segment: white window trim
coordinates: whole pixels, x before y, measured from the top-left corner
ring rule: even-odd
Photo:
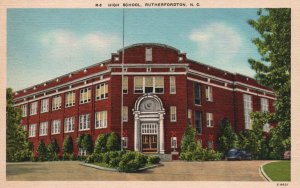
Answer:
[[[213,102],[212,87],[213,86],[206,86],[205,90],[206,100],[206,101]]]
[[[27,117],[27,104],[23,104],[25,105],[21,105],[22,115],[22,117]]]
[[[37,101],[30,103],[30,116],[38,114],[37,113],[38,101]]]
[[[128,122],[128,107],[127,106],[123,106],[123,113],[122,111],[123,115],[122,118],[123,116],[123,122]]]
[[[176,94],[176,77],[174,76],[170,76],[170,94]]]
[[[108,97],[108,83],[102,83],[97,85],[96,86],[96,90],[95,99],[96,101],[101,100],[107,99]],[[102,88],[103,87],[104,87],[103,91],[104,93],[101,92]],[[103,95],[103,97],[100,96]]]
[[[171,147],[172,149],[176,149],[177,147],[177,137],[171,137]],[[174,144],[175,142],[175,146]]]
[[[71,92],[67,92],[65,95],[65,108],[67,108],[75,106],[76,99],[76,95],[75,91],[69,91]],[[71,99],[68,99],[69,98]]]
[[[91,88],[89,87],[85,88],[80,89],[79,98],[79,104],[85,104],[91,102]]]
[[[41,111],[39,112],[44,113],[49,112],[49,98],[45,98],[47,99],[42,99],[41,102],[41,110],[40,108]]]
[[[64,125],[64,133],[74,132],[75,122],[75,116],[71,116],[73,117],[69,117],[65,118]]]
[[[122,137],[122,144],[123,148],[128,148],[128,137]]]
[[[48,122],[41,122],[40,125],[39,136],[47,136],[48,132]]]
[[[164,82],[165,84],[164,80],[164,76],[150,76],[148,77],[152,78],[153,88],[153,92],[151,93],[156,94],[164,94],[165,91],[164,84],[165,86]],[[144,76],[137,76],[135,77],[134,78],[134,94],[145,94],[146,81],[146,77]],[[143,91],[141,93],[137,92],[136,91],[136,82],[135,78],[138,77],[142,78],[142,89],[137,90],[139,91]],[[157,87],[156,82],[156,78],[158,77],[162,77],[163,82],[163,86],[161,87]],[[164,90],[161,92],[156,92],[155,90],[160,88]]]
[[[208,112],[206,114],[206,126],[210,128],[213,127],[213,114]]]
[[[253,110],[252,103],[252,96],[250,95],[244,94],[243,96],[244,112],[245,130],[246,129],[252,129],[252,125],[250,124],[252,124],[250,116],[250,114]]]
[[[170,106],[170,122],[176,122],[177,120],[177,111],[176,106]],[[174,111],[171,110],[174,109]],[[172,113],[173,112],[175,113]]]
[[[57,96],[53,96],[52,99],[52,111],[60,110],[61,108],[61,98],[62,100],[61,95],[55,95]]]
[[[106,111],[101,111],[95,112],[95,129],[100,129],[107,128],[107,111],[105,110]],[[100,118],[97,121],[97,119],[99,116]],[[98,127],[97,125],[98,123]]]
[[[152,48],[146,48],[145,51],[145,61],[148,62],[152,62]]]
[[[84,115],[80,115],[79,118],[79,124],[78,122],[79,126],[79,131],[91,130],[90,129],[90,122],[91,124],[90,118],[90,114],[82,114]],[[82,128],[81,126],[82,123]]]
[[[128,77],[127,76],[123,76],[122,86],[122,90],[123,94],[128,94]],[[125,86],[123,82],[126,82],[126,84]],[[125,89],[126,92],[124,92]]]
[[[61,120],[53,120],[51,126],[51,135],[53,135],[60,134],[61,128]]]
[[[36,125],[38,124],[30,124],[29,127],[29,131],[28,135],[30,135],[27,137],[35,137],[36,135]]]

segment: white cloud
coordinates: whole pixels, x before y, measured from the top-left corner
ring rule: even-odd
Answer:
[[[109,58],[110,53],[116,48],[120,47],[121,41],[119,37],[115,34],[108,34],[99,32],[95,32],[82,34],[78,34],[68,30],[58,29],[47,32],[41,36],[40,41],[43,48],[42,50],[45,54],[47,59],[55,62],[64,61],[64,63],[78,61],[80,61],[84,59],[88,59],[96,61],[102,58]]]
[[[189,39],[194,42],[195,42],[197,46],[197,50],[196,55],[200,57],[196,59],[207,61],[206,63],[210,63],[217,66],[226,63],[231,63],[239,52],[243,45],[243,41],[241,35],[233,27],[229,26],[224,23],[212,23],[196,29],[192,31],[189,35]]]

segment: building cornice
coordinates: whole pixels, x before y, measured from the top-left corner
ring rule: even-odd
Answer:
[[[15,97],[14,101],[15,101],[19,100],[23,98],[27,98],[31,96],[38,95],[43,93],[48,92],[55,90],[60,89],[67,86],[72,84],[76,84],[82,82],[82,81],[97,77],[105,74],[110,73],[111,70],[109,69],[104,71],[103,71],[93,74],[82,77],[75,80],[70,81],[65,83],[63,83],[59,85],[48,88],[44,90],[39,91],[32,93],[19,97]]]

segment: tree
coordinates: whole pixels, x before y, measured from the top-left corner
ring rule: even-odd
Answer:
[[[220,127],[220,133],[218,137],[217,143],[217,147],[219,152],[223,153],[223,155],[224,157],[231,148],[236,148],[238,143],[238,139],[237,135],[232,128],[230,123],[228,119],[224,118],[225,119],[221,120]]]
[[[59,147],[56,139],[52,139],[50,143],[47,148],[48,152],[48,159],[51,160],[56,160],[58,159],[57,155],[59,151]]]
[[[42,139],[39,143],[37,150],[38,154],[38,157],[40,161],[44,161],[47,160],[47,148],[43,140]]]
[[[98,136],[96,141],[95,144],[94,153],[102,153],[107,151],[106,145],[108,136],[110,135],[108,134],[102,134]]]
[[[290,99],[291,93],[291,9],[259,9],[258,14],[259,18],[256,20],[249,20],[248,22],[253,28],[257,30],[260,35],[259,37],[253,39],[253,43],[256,45],[261,56],[261,61],[252,59],[248,60],[251,66],[256,72],[256,79],[262,84],[271,87],[274,91],[276,98],[275,107],[276,105],[275,119],[278,123],[276,127],[271,131],[270,138],[270,146],[272,146],[274,150],[274,156],[281,156],[283,151],[290,148],[290,136],[291,114],[291,103]]]
[[[184,134],[181,141],[181,153],[190,152],[192,152],[196,150],[197,149],[196,134],[196,130],[193,128],[188,126],[185,130]]]
[[[71,136],[69,136],[65,138],[63,144],[63,150],[64,154],[72,154],[73,152],[73,141]]]
[[[14,107],[13,96],[13,92],[11,88],[6,89],[6,143],[6,160],[11,162],[29,160],[29,159],[31,155],[30,145],[27,138],[27,134],[21,126],[21,109],[17,108]]]
[[[119,138],[116,133],[112,132],[111,132],[108,137],[107,140],[106,146],[107,150],[112,151],[120,150],[120,143]]]
[[[91,154],[93,151],[93,142],[91,136],[92,135],[86,134],[85,134],[82,140],[81,145],[83,150],[86,150],[87,154]]]

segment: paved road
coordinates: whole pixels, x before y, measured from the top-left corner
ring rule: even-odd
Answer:
[[[73,181],[84,180],[88,181],[90,180],[107,181],[111,180],[118,181],[130,180],[131,181],[175,181],[173,180],[180,181],[265,181],[259,172],[259,166],[267,161],[221,161],[199,162],[185,162],[181,161],[169,162],[163,162],[163,166],[158,167],[139,173],[124,173],[104,171],[80,165],[80,162],[75,161],[65,162],[61,162],[37,162],[33,163],[29,162],[23,163],[10,163],[6,165],[7,179],[8,181],[13,180],[31,181],[38,180],[62,180],[64,181],[69,180]]]

